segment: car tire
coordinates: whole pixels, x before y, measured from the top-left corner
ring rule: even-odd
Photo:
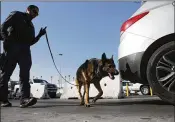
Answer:
[[[56,98],[56,92],[50,92],[52,93],[48,93],[50,98]]]
[[[168,43],[167,43],[158,48],[152,55],[148,62],[147,69],[147,79],[152,89],[155,93],[158,96],[163,100],[174,105],[175,105],[175,91],[174,86],[175,88],[175,82],[172,81],[175,81],[175,75],[171,75],[174,74],[175,70],[175,66],[171,65],[174,63],[175,65],[175,42],[170,42]],[[173,76],[171,77],[167,78],[169,77],[168,76]],[[170,89],[167,88],[170,87]],[[173,89],[172,87],[173,85]],[[170,72],[172,73],[169,73]],[[170,84],[172,85],[169,85]]]
[[[142,85],[140,88],[140,93],[141,91],[142,95],[149,95],[150,94],[150,90],[149,86],[145,85]]]

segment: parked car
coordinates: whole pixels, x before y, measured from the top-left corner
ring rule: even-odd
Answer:
[[[45,80],[41,79],[33,79],[33,81],[32,79],[30,83],[38,83],[43,84],[47,86],[46,89],[47,87],[48,94],[51,98],[55,98],[56,96],[57,90],[57,86],[54,84],[50,83]]]
[[[10,80],[8,83],[8,91],[10,92],[14,91],[15,84],[16,85],[20,84],[19,83],[18,81],[14,81]]]
[[[132,83],[129,81],[122,81],[122,83],[123,89],[125,94],[127,90],[127,87],[126,87],[128,84],[129,93],[132,94],[139,94],[140,91],[142,95],[149,95],[150,93],[150,89],[149,85],[145,85],[138,83]]]
[[[14,81],[10,80],[8,83],[8,97],[9,99],[13,99],[14,95],[14,91],[15,85],[19,85],[19,82],[18,81]]]
[[[49,96],[52,98],[55,98],[56,96],[57,90],[57,86],[54,84],[49,83],[45,80],[41,79],[30,79],[31,88],[33,85],[45,85]],[[15,85],[15,90],[14,88],[15,93],[18,93],[19,89],[19,85]]]
[[[122,79],[125,80],[130,81],[133,83],[149,84],[152,88],[154,93],[160,97],[161,99],[173,104],[175,104],[175,84],[174,80],[175,74],[175,57],[174,59],[175,53],[175,31],[174,29],[175,15],[174,11],[175,7],[174,1],[145,1],[141,6],[131,17],[122,24],[120,31],[121,31],[120,38],[120,44],[118,50],[119,71]]]

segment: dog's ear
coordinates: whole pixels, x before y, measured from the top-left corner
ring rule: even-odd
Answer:
[[[106,54],[104,52],[102,55],[102,60],[106,60]]]
[[[102,55],[102,63],[104,63],[107,58],[106,59],[106,54],[104,52]]]

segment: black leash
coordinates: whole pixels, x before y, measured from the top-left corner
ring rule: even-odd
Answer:
[[[53,55],[51,51],[51,50],[48,39],[47,32],[46,32],[45,36],[46,34],[46,39],[49,49],[51,56],[53,62],[56,69],[58,73],[64,80],[66,82],[70,84],[75,86],[79,86],[80,85],[76,85],[69,82],[62,76],[57,67],[54,60]]]

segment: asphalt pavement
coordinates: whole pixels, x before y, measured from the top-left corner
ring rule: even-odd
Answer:
[[[98,100],[96,104],[92,104],[92,107],[88,108],[87,108],[83,106],[79,106],[79,100],[77,99],[64,100],[56,99],[52,99],[38,100],[38,103],[34,106],[27,108],[19,108],[19,101],[17,100],[11,100],[13,107],[9,108],[1,108],[1,122],[175,122],[174,117],[175,119],[175,110],[174,106],[170,105],[169,104],[164,102],[157,97],[155,96],[149,97],[151,96],[140,96],[138,97],[130,97],[123,99],[102,99]]]

